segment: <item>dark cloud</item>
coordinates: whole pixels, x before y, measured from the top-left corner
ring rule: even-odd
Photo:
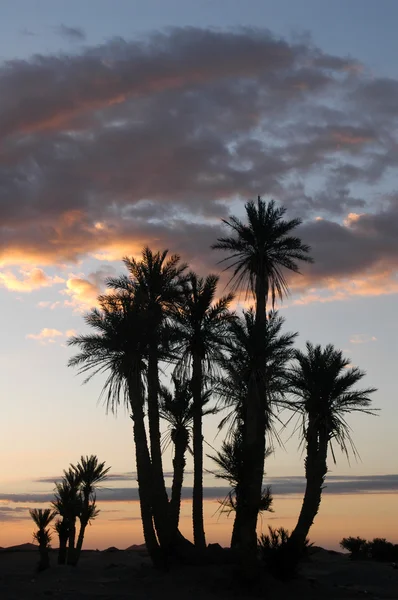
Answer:
[[[368,270],[394,270],[397,264],[397,245],[393,230],[398,222],[396,206],[375,195],[373,185],[384,181],[398,164],[396,137],[398,89],[396,80],[371,79],[355,60],[325,54],[306,38],[291,42],[277,38],[267,31],[254,29],[223,31],[189,28],[171,29],[134,42],[116,38],[106,44],[71,54],[41,56],[6,63],[0,67],[0,259],[7,263],[53,264],[78,261],[84,256],[102,253],[104,260],[134,252],[146,243],[178,251],[200,269],[214,270],[218,257],[208,249],[221,231],[219,219],[232,211],[242,212],[242,200],[264,193],[284,202],[292,216],[299,215],[306,219],[301,234],[312,246],[316,263],[301,282],[327,285],[327,278],[366,274]],[[356,220],[342,224],[348,213],[366,213]],[[61,27],[76,39],[81,35],[76,28]]]
[[[86,40],[86,35],[82,28],[78,27],[70,27],[63,24],[55,28],[56,33],[67,39],[72,42],[82,42]]]
[[[398,493],[398,474],[390,475],[348,476],[328,476],[324,493],[337,494],[380,493]],[[305,487],[305,478],[297,475],[292,477],[278,477],[271,479],[267,479],[264,483],[272,486],[272,491],[276,495],[303,494]],[[108,488],[102,487],[97,494],[98,500],[102,502],[123,501],[133,501],[138,500],[138,487],[128,487]],[[47,503],[53,500],[53,495],[45,493],[34,493],[30,494],[0,494],[0,500],[18,503]],[[228,494],[231,488],[220,486],[204,486],[204,495],[205,499],[221,499]],[[188,499],[192,498],[192,488],[184,487],[182,491],[182,499]]]
[[[128,472],[126,473],[111,473],[107,475],[107,481],[133,481],[137,479],[137,472]],[[62,476],[57,476],[55,477],[46,477],[33,480],[34,483],[53,483],[61,480]],[[164,478],[168,479],[173,477],[173,472],[169,471],[164,472]],[[192,475],[194,472],[187,470],[184,475]]]
[[[29,511],[29,507],[18,507],[0,506],[0,522],[6,522],[18,521],[24,519],[30,519]]]

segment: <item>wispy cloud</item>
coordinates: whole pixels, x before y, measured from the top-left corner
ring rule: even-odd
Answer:
[[[54,328],[43,328],[39,333],[35,334],[27,334],[25,338],[30,339],[40,342],[42,345],[51,344],[55,343],[57,339],[70,337],[76,334],[76,331],[72,329],[65,331],[64,333]]]
[[[67,39],[68,41],[73,42],[84,42],[86,38],[86,35],[83,29],[79,27],[72,27],[62,24],[55,28],[56,33]]]
[[[351,344],[364,344],[377,341],[377,339],[375,336],[371,336],[364,334],[353,334],[349,340]]]
[[[398,493],[398,473],[389,475],[345,476],[332,475],[327,478],[324,493],[329,494],[391,493]],[[265,484],[272,486],[273,495],[292,495],[297,494],[302,495],[305,489],[305,478],[298,476],[280,477],[265,480]],[[121,502],[138,500],[138,487],[132,487],[102,488],[98,490],[98,500],[102,502]],[[52,493],[29,493],[7,494],[0,494],[0,499],[16,503],[48,503],[54,498]],[[223,499],[230,491],[230,487],[218,486],[204,486],[204,497],[209,500]],[[192,498],[192,488],[184,487],[182,491],[182,499],[188,499]],[[48,478],[48,483],[53,483],[54,478]],[[46,483],[47,478],[39,480]]]

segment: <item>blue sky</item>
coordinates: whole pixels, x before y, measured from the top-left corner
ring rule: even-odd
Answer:
[[[340,456],[334,474],[373,475],[395,473],[398,448],[395,368],[397,344],[396,308],[398,257],[397,145],[398,141],[397,3],[393,0],[375,1],[278,0],[146,1],[3,0],[0,7],[0,298],[3,310],[0,315],[0,374],[3,415],[0,426],[0,481],[5,492],[34,490],[33,478],[54,476],[82,454],[96,453],[118,472],[131,471],[134,460],[130,421],[122,410],[118,418],[107,416],[97,403],[102,381],[82,386],[80,378],[65,366],[71,351],[64,345],[69,334],[84,330],[82,313],[92,305],[107,275],[122,271],[122,254],[137,254],[145,242],[178,251],[201,273],[218,270],[218,256],[207,249],[219,232],[219,220],[231,211],[243,215],[243,201],[259,193],[285,203],[289,214],[303,217],[302,235],[313,247],[316,264],[300,278],[292,279],[292,295],[282,306],[287,330],[300,332],[298,342],[333,343],[350,355],[352,362],[367,371],[366,385],[378,387],[374,405],[382,409],[378,418],[356,417],[350,420],[362,462],[349,464]],[[285,431],[285,449],[278,448],[266,468],[271,477],[302,474],[303,458],[297,450],[298,438]],[[207,419],[206,438],[217,447],[217,418]]]

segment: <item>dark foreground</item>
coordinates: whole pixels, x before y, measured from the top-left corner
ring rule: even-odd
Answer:
[[[154,571],[144,551],[133,550],[129,551],[84,551],[78,568],[60,567],[56,564],[56,552],[51,555],[52,568],[38,575],[35,571],[38,555],[33,551],[0,552],[0,600],[24,600],[49,598],[81,600],[97,599],[122,600],[203,600],[246,599],[252,595],[241,586],[232,566],[201,566],[174,568],[168,573]],[[301,598],[307,600],[352,599],[356,598],[381,599],[398,599],[398,570],[394,570],[391,565],[371,562],[352,562],[346,556],[319,549],[302,568],[300,578],[285,584],[268,578],[263,581],[263,590],[256,590],[256,595],[267,599],[290,600]]]

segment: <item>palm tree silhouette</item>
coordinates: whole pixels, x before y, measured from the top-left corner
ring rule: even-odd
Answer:
[[[49,552],[51,537],[50,530],[47,528],[55,516],[55,512],[50,509],[30,509],[29,511],[30,515],[38,529],[33,535],[34,539],[38,542],[39,546],[40,558],[38,570],[43,570],[49,567]]]
[[[105,374],[106,378],[102,393],[107,408],[116,413],[121,401],[130,407],[132,415],[139,489],[140,505],[145,542],[149,553],[155,565],[159,566],[163,564],[162,552],[159,546],[153,523],[152,466],[150,457],[144,420],[144,374],[146,367],[148,349],[145,314],[136,296],[127,289],[99,297],[100,308],[90,311],[85,317],[86,324],[94,330],[93,334],[76,336],[69,339],[67,344],[79,347],[80,352],[69,360],[69,366],[77,367],[82,374],[87,374],[85,383],[98,374]]]
[[[323,348],[319,345],[314,346],[307,341],[306,352],[295,350],[294,357],[295,361],[288,375],[288,381],[293,398],[292,409],[299,413],[302,420],[301,429],[302,443],[306,445],[305,473],[306,477],[306,488],[303,503],[296,527],[291,535],[291,545],[298,553],[303,548],[310,528],[319,509],[324,481],[327,473],[327,453],[330,448],[333,461],[336,462],[333,442],[339,447],[348,458],[350,449],[356,457],[357,453],[350,432],[350,428],[346,420],[347,415],[356,412],[374,415],[375,411],[370,409],[371,401],[369,396],[377,390],[372,388],[358,390],[352,389],[365,376],[365,372],[356,367],[350,367],[350,360],[344,357],[342,351],[336,349],[330,344]]]
[[[228,356],[221,360],[221,376],[213,378],[213,389],[219,400],[219,407],[228,411],[219,424],[220,430],[226,425],[230,426],[228,432],[235,432],[238,420],[243,429],[244,412],[244,406],[247,399],[251,375],[254,367],[258,351],[255,334],[255,318],[253,308],[243,312],[242,316],[231,323],[228,341]],[[267,401],[264,407],[266,427],[266,432],[270,431],[277,437],[273,423],[281,409],[290,406],[285,397],[288,390],[286,379],[286,373],[287,365],[293,355],[293,344],[298,333],[282,333],[282,328],[286,320],[279,315],[278,311],[273,310],[268,313],[267,325],[265,333],[266,363],[265,375],[263,383],[267,394]],[[272,435],[268,441],[271,446]]]
[[[232,511],[235,515],[231,543],[231,548],[239,547],[240,541],[241,514],[240,509],[240,498],[242,477],[242,469],[244,468],[243,455],[243,445],[242,422],[237,420],[234,427],[231,432],[229,438],[223,442],[220,450],[214,455],[208,455],[218,466],[219,470],[214,473],[215,477],[221,479],[228,481],[232,489],[224,499],[220,503],[222,512],[226,512],[229,515]],[[262,490],[260,505],[257,510],[260,512],[266,511],[273,512],[272,506],[273,500],[271,493],[271,488],[268,486]],[[269,448],[265,453],[265,459],[273,452]]]
[[[71,466],[75,473],[80,483],[81,509],[79,514],[80,528],[75,551],[74,560],[75,566],[79,559],[83,544],[85,532],[87,525],[98,516],[99,511],[96,507],[96,489],[99,483],[105,480],[111,467],[105,467],[105,462],[99,462],[98,457],[93,455],[87,457],[82,456],[79,463],[75,466]]]
[[[254,310],[243,311],[243,316],[230,324],[229,354],[222,362],[222,376],[214,379],[214,390],[218,397],[220,408],[227,409],[227,413],[219,424],[219,430],[228,424],[227,440],[231,433],[233,442],[231,449],[239,448],[240,460],[244,466],[244,407],[247,400],[252,373],[256,363],[258,350],[255,332],[255,321]],[[272,449],[274,438],[279,439],[274,423],[279,417],[279,412],[288,404],[285,396],[287,391],[286,378],[286,367],[292,356],[296,333],[282,333],[284,319],[280,317],[277,311],[269,311],[265,333],[265,343],[266,353],[265,357],[266,367],[262,384],[266,390],[267,400],[264,406],[264,420],[265,430],[268,435],[267,444],[268,450],[265,450],[264,461]],[[239,488],[239,494],[234,494],[234,507],[235,517],[232,541],[234,546],[240,545],[240,532],[243,512],[241,492],[242,482],[244,478],[244,467],[242,466],[238,483],[232,487]],[[263,492],[260,501],[260,506],[264,506]],[[228,444],[224,448],[224,455],[228,448]]]
[[[206,545],[203,514],[203,442],[202,423],[203,397],[205,381],[205,377],[213,372],[218,362],[222,359],[227,340],[229,323],[236,318],[228,309],[233,299],[233,295],[229,294],[216,301],[216,294],[218,277],[214,275],[208,275],[204,280],[191,271],[186,279],[184,286],[184,297],[174,315],[175,321],[179,332],[180,340],[176,347],[176,351],[180,357],[176,372],[183,375],[185,379],[190,378],[193,398],[193,447],[194,469],[193,504],[193,522],[194,544],[200,549],[204,549]]]
[[[79,481],[73,476],[65,475],[61,481],[55,484],[55,499],[52,503],[53,510],[61,517],[56,522],[54,527],[59,537],[59,543],[58,564],[65,564],[67,557],[67,547],[72,531],[72,526],[75,527],[76,519],[80,513],[81,507],[81,500],[79,494]],[[75,537],[73,535],[73,547]]]
[[[267,203],[258,197],[257,202],[249,201],[245,206],[247,224],[233,216],[223,221],[232,233],[230,237],[222,237],[211,247],[229,252],[229,255],[220,262],[226,262],[226,268],[234,270],[230,280],[236,290],[245,287],[247,294],[253,294],[255,301],[254,335],[257,352],[250,379],[247,400],[244,405],[244,479],[242,483],[241,504],[243,510],[241,532],[242,556],[247,564],[255,561],[257,546],[256,526],[261,496],[264,466],[267,392],[264,385],[266,366],[266,340],[267,302],[270,295],[273,306],[277,297],[281,299],[289,291],[285,271],[299,272],[298,262],[312,262],[308,254],[310,249],[297,238],[289,234],[301,223],[300,219],[284,220],[285,208],[277,207],[273,200]]]
[[[193,406],[191,386],[189,381],[184,381],[179,379],[173,375],[172,380],[174,388],[173,395],[167,387],[162,386],[160,390],[161,403],[160,404],[160,416],[168,423],[168,430],[164,438],[164,442],[165,448],[171,441],[174,446],[173,469],[173,477],[170,506],[171,519],[175,520],[173,527],[178,528],[181,500],[182,488],[186,463],[185,455],[192,435],[193,411]],[[205,393],[202,399],[202,415],[214,414],[215,408],[206,409],[205,408],[210,399],[210,393]]]
[[[134,296],[139,303],[141,308],[146,327],[146,339],[148,347],[147,382],[147,398],[150,446],[152,469],[152,492],[154,516],[158,535],[161,543],[165,548],[170,546],[176,540],[177,530],[171,530],[171,522],[168,517],[169,507],[163,472],[160,435],[159,398],[159,360],[164,357],[164,347],[170,319],[176,303],[181,298],[183,274],[187,267],[180,263],[180,257],[176,255],[168,256],[168,250],[155,253],[147,247],[142,250],[142,259],[138,261],[133,258],[124,258],[124,263],[130,275],[108,280],[108,286],[117,291],[126,291]]]

